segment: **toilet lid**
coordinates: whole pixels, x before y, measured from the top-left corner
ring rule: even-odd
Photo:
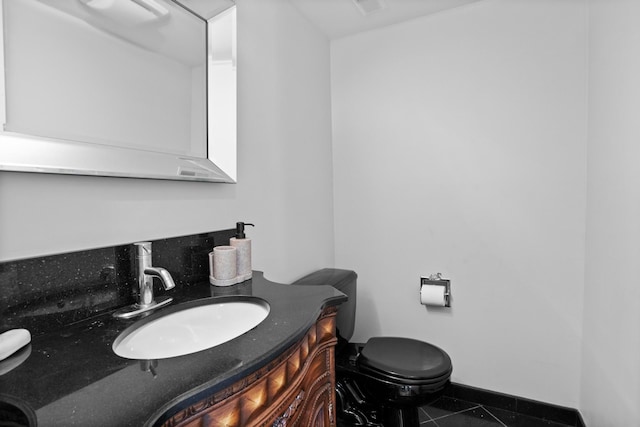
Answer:
[[[408,338],[390,337],[375,337],[368,340],[358,358],[358,365],[370,371],[374,371],[379,375],[395,378],[424,382],[439,381],[444,377],[450,377],[452,370],[451,358],[442,350],[431,344],[421,341]]]

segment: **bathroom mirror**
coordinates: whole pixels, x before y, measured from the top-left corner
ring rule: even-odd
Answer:
[[[207,0],[206,17],[198,13],[199,0],[1,0],[2,25],[0,81],[2,101],[0,111],[3,127],[0,133],[0,170],[219,182],[236,182],[236,89],[235,8],[230,0]]]

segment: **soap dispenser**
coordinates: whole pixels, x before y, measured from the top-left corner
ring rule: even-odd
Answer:
[[[254,226],[254,224],[240,222],[236,222],[236,236],[230,239],[230,246],[235,247],[237,252],[237,269],[238,283],[249,279],[253,276],[252,275],[251,248],[251,239],[246,238],[244,230],[245,226]]]

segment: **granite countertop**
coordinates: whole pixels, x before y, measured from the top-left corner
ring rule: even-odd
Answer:
[[[206,282],[184,287],[177,286],[171,293],[175,300],[169,307],[196,299],[232,295],[251,295],[265,299],[270,305],[270,313],[262,323],[243,335],[219,346],[188,355],[158,360],[153,373],[149,366],[153,362],[125,359],[115,355],[111,346],[116,337],[136,320],[117,320],[109,312],[78,322],[56,331],[33,337],[31,344],[11,358],[27,358],[18,366],[3,374],[0,365],[0,401],[4,400],[33,411],[38,426],[151,426],[210,393],[220,390],[268,363],[283,351],[301,339],[325,307],[339,304],[347,299],[344,295],[330,286],[292,286],[267,281],[261,272],[254,272],[253,279],[230,287],[213,287]]]

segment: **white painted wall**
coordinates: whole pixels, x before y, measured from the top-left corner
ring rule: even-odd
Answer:
[[[256,229],[247,229],[253,241],[254,268],[264,270],[267,277],[285,282],[293,280],[314,269],[333,264],[333,239],[331,159],[329,44],[324,36],[308,24],[286,0],[238,0],[239,112],[238,184],[234,185],[129,179],[0,172],[0,260],[10,260],[235,227],[235,221],[255,222]]]
[[[577,408],[579,397],[584,265],[586,184],[587,11],[585,1],[529,0],[488,0],[397,25],[331,42],[336,266],[355,270],[359,275],[358,315],[354,340],[361,341],[378,334],[409,336],[431,342],[444,348],[454,360],[453,381]],[[426,309],[418,300],[419,276],[439,272],[452,279],[453,307],[449,310]]]
[[[637,117],[640,110],[640,59],[637,52],[640,45],[640,3],[636,1],[614,0],[590,0],[589,98],[588,195],[586,270],[584,301],[584,330],[581,403],[580,409],[588,425],[600,427],[640,426],[640,288],[637,281],[640,276],[640,167],[640,122]]]

